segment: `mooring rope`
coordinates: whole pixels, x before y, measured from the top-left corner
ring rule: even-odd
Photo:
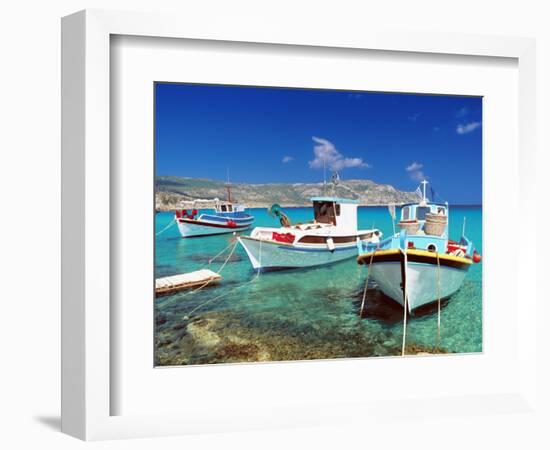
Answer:
[[[156,236],[158,236],[168,229],[176,222],[175,218],[171,220],[168,225],[159,232],[156,233]]]
[[[376,249],[372,252],[367,270],[367,273],[365,285],[363,295],[360,312],[360,317],[362,317],[363,312],[366,298],[366,294],[368,289],[368,283],[370,275],[371,267],[375,253],[376,253],[377,249]]]
[[[201,290],[211,283],[217,279],[211,278],[205,282],[198,287],[187,292],[179,294],[176,298],[169,302],[163,303],[163,306],[178,302],[183,298],[195,293]],[[238,244],[238,240],[233,244],[233,248],[223,263],[220,268],[220,269],[216,272],[219,276],[229,261],[235,250]],[[223,251],[210,260],[212,261],[220,254],[224,252]],[[225,251],[229,246],[224,249]]]
[[[218,271],[216,272],[219,276],[229,261],[235,250],[238,244],[238,241],[234,243],[233,247],[225,260]],[[179,298],[195,293],[201,290],[213,281],[214,281],[214,278],[209,278],[205,283],[201,285],[197,288],[189,292],[179,296]]]
[[[187,314],[184,317],[185,320],[189,320],[191,315],[199,309],[203,307],[208,304],[220,299],[256,281],[260,276],[262,264],[261,265],[262,255],[262,241],[260,238],[259,257],[259,262],[260,268],[252,279],[247,282],[228,291],[218,296],[208,300],[198,305],[194,308]],[[226,261],[218,273],[220,273],[223,268],[229,259],[226,259]],[[229,258],[235,249],[235,246],[231,252],[228,258]]]
[[[403,357],[405,354],[406,337],[407,321],[408,298],[407,287],[407,256],[406,249],[405,251],[401,250],[404,255],[404,264],[403,279],[404,303],[403,327],[402,353]]]
[[[214,260],[215,260],[228,249],[232,245],[236,243],[230,240],[229,244],[208,261],[208,263],[209,267]]]
[[[188,313],[184,317],[185,320],[189,321],[192,314],[198,310],[206,305],[235,292],[243,287],[248,285],[256,281],[259,278],[260,272],[260,270],[252,279],[245,283],[215,297],[207,300],[201,303],[194,308]]]

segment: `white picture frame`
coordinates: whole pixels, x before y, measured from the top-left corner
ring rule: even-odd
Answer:
[[[304,405],[300,408],[279,406],[272,413],[234,414],[247,420],[224,420],[223,415],[156,414],[112,415],[111,395],[113,388],[110,371],[112,360],[110,335],[113,331],[110,307],[111,286],[110,273],[111,244],[110,239],[110,182],[118,175],[110,170],[110,38],[114,35],[293,45],[342,49],[361,49],[383,51],[511,58],[517,60],[519,77],[518,127],[519,133],[519,156],[518,211],[526,222],[535,222],[535,187],[531,174],[535,172],[535,44],[532,39],[431,33],[400,33],[378,30],[332,34],[311,27],[306,30],[282,29],[265,23],[251,22],[238,27],[222,22],[207,24],[194,22],[192,18],[167,15],[88,10],[65,17],[62,23],[62,126],[62,211],[62,431],[85,440],[154,436],[226,430],[231,431],[351,420],[355,417],[381,414],[390,420],[399,420],[391,411],[395,402],[365,402],[332,404],[329,413],[317,404]],[[519,376],[516,383],[500,395],[477,395],[461,398],[429,399],[443,415],[494,414],[506,409],[519,414],[536,413],[536,330],[527,311],[537,309],[536,283],[528,283],[537,271],[533,264],[518,266],[518,280],[525,280],[521,309],[517,310]],[[424,414],[426,399],[403,399],[403,407],[411,414]],[[528,248],[519,248],[517,258],[534,260]],[[263,366],[263,372],[276,370],[275,365]]]

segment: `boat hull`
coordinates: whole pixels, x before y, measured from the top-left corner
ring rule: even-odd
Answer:
[[[352,258],[357,257],[357,247],[355,241],[349,245],[345,245],[336,246],[333,251],[329,250],[326,245],[314,246],[298,246],[294,245],[262,240],[244,236],[240,236],[238,240],[245,250],[248,256],[254,270],[270,270],[315,267],[325,265]]]
[[[195,220],[184,220],[178,219],[177,223],[179,231],[182,237],[185,238],[214,235],[238,232],[246,230],[250,227],[252,223],[234,226],[230,226],[222,223],[211,223]]]
[[[451,257],[447,255],[439,255],[439,265],[437,255],[426,252],[407,250],[407,263],[404,262],[404,254],[400,251],[380,252],[379,256],[375,255],[370,263],[369,255],[362,256],[360,262],[370,267],[370,276],[378,285],[380,290],[387,296],[403,306],[404,302],[403,293],[404,279],[406,284],[408,309],[410,311],[422,306],[450,296],[459,290],[472,262],[465,258]]]

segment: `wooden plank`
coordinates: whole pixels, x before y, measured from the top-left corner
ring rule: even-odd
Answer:
[[[197,271],[155,279],[155,292],[156,296],[164,295],[176,292],[180,290],[187,289],[192,287],[204,285],[220,281],[222,277],[219,274],[208,269],[203,269]]]

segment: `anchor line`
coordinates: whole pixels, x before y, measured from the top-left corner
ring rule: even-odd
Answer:
[[[230,242],[229,244],[208,261],[208,265],[210,266],[212,262],[218,258],[221,255],[230,247],[235,244],[233,243],[235,242]]]
[[[191,315],[199,309],[206,305],[235,292],[236,291],[256,281],[259,276],[259,271],[258,274],[252,278],[252,279],[245,283],[216,297],[210,299],[198,305],[194,308],[188,313],[184,317],[184,319],[189,321]]]
[[[159,232],[156,233],[155,236],[158,236],[170,228],[175,222],[175,218],[171,220],[168,225]]]
[[[191,315],[199,309],[206,305],[235,292],[243,287],[248,285],[256,281],[260,277],[261,269],[259,269],[256,274],[252,279],[245,283],[232,289],[218,296],[208,300],[198,305],[189,312],[184,318],[189,321]],[[261,253],[262,246],[262,242],[260,239],[259,258],[260,268],[261,266],[261,259],[262,251]],[[227,261],[233,252],[236,246],[235,246],[229,256],[226,260]],[[222,267],[225,266],[225,262]]]
[[[403,265],[402,280],[403,286],[404,304],[403,327],[402,353],[403,357],[405,354],[406,337],[407,325],[407,315],[408,303],[407,282],[406,278],[407,270],[407,253],[401,249],[403,255]]]
[[[362,317],[363,312],[366,298],[366,294],[368,289],[368,283],[370,275],[372,262],[375,254],[378,249],[378,246],[373,252],[370,259],[369,264],[367,271],[366,281],[365,284],[363,295],[360,312],[360,317]]]
[[[163,303],[164,306],[173,303],[180,301],[184,297],[186,297],[199,291],[206,287],[209,284],[215,280],[211,278],[204,283],[195,289],[191,290],[188,292],[181,294],[175,299],[170,302]],[[233,247],[225,260],[218,271],[216,272],[219,276],[227,264],[234,252],[238,244],[237,240],[233,245]],[[228,245],[225,249],[209,261],[212,261],[218,256],[224,252],[229,247]]]

